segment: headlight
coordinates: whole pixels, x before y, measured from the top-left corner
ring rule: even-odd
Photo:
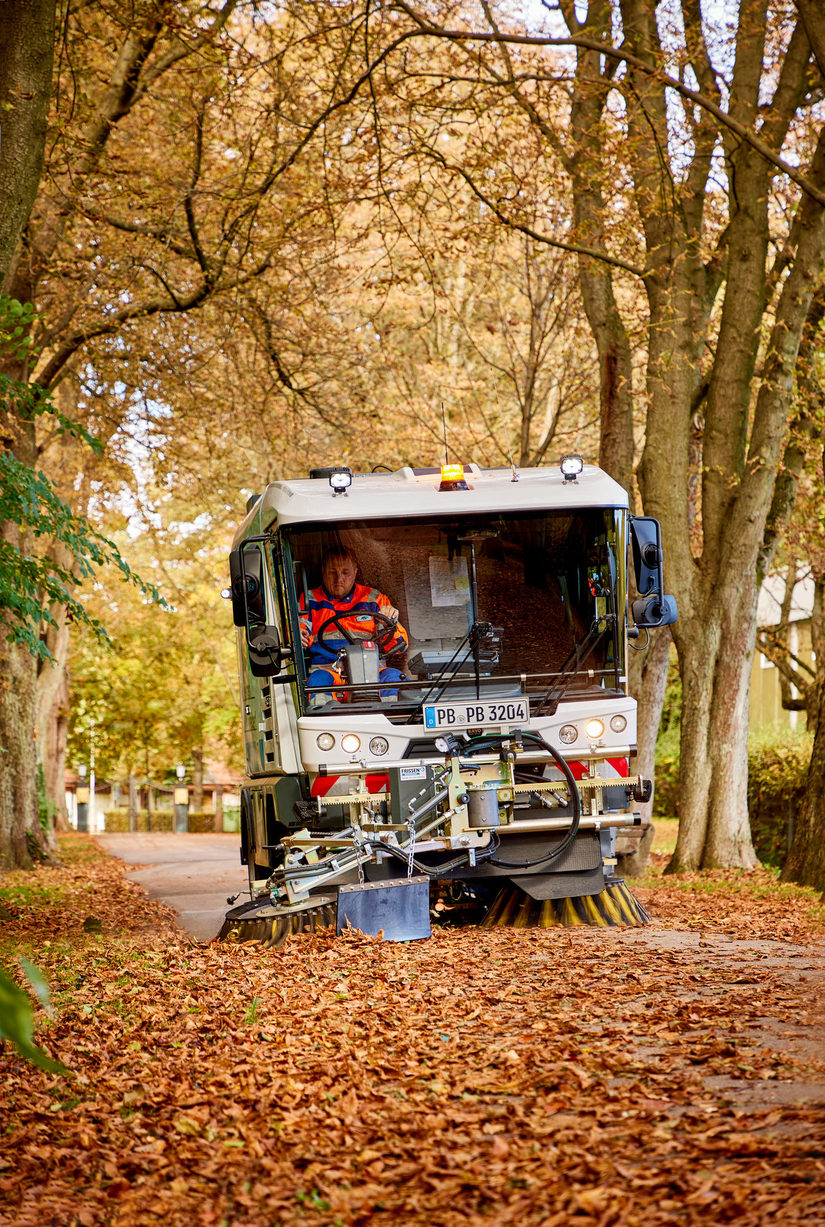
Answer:
[[[569,725],[562,726],[559,732],[559,739],[565,744],[571,744],[576,740],[578,735],[576,727],[573,725],[567,724]]]
[[[361,745],[360,737],[353,733],[348,733],[343,736],[341,740],[341,746],[345,753],[354,754],[360,749]]]
[[[604,732],[604,723],[599,719],[591,719],[586,723],[585,728],[586,733],[589,739],[595,740],[603,736]]]
[[[372,754],[376,756],[381,756],[387,754],[389,747],[388,739],[380,736],[375,736],[369,743],[369,748]]]
[[[623,732],[627,726],[627,721],[625,717],[619,713],[610,718],[610,726],[613,731],[617,733]]]
[[[328,751],[335,745],[335,737],[330,732],[322,732],[316,739],[316,745],[323,751]]]

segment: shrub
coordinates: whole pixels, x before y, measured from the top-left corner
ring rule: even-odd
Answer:
[[[795,816],[804,795],[812,747],[812,737],[807,734],[796,734],[786,731],[758,730],[749,738],[749,780],[748,797],[752,836],[757,854],[763,863],[781,867],[787,855]]]
[[[652,814],[654,818],[673,817],[678,815],[679,734],[681,733],[677,722],[659,736],[656,746],[655,757],[654,792]]]
[[[749,772],[748,801],[752,837],[758,858],[765,864],[781,867],[787,854],[794,816],[804,793],[812,746],[812,736],[783,730],[762,729],[753,731],[749,739],[748,768]],[[656,769],[653,817],[679,816],[678,785],[679,761],[678,728],[672,728],[660,736],[656,749]]]
[[[188,816],[188,830],[192,833],[214,833],[215,815],[213,811],[194,812],[190,810]],[[129,811],[125,807],[105,810],[105,828],[107,832],[129,832]],[[168,809],[151,811],[151,830],[159,832],[174,830],[174,812]],[[223,829],[230,832],[239,830],[236,816],[240,811],[227,807],[224,811]],[[147,811],[142,809],[137,812],[137,832],[147,832]]]

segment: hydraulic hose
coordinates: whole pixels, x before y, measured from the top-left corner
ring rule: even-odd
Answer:
[[[571,824],[565,837],[559,846],[549,853],[537,859],[528,861],[507,861],[492,857],[487,858],[490,864],[503,868],[520,869],[531,868],[547,864],[561,857],[572,844],[578,832],[581,819],[581,800],[575,778],[566,761],[546,739],[539,734],[532,731],[525,731],[521,733],[523,740],[537,742],[548,751],[561,771],[567,782],[571,798],[572,814]],[[501,746],[504,741],[509,739],[499,735],[494,737],[487,736],[470,743],[464,752],[468,755],[494,745]]]
[[[470,849],[450,861],[434,866],[427,866],[414,857],[412,863],[419,873],[435,878],[470,863]],[[409,862],[408,853],[403,850],[378,840],[364,840],[364,843],[394,857],[407,865]],[[498,839],[492,831],[491,847],[476,850],[476,863],[490,859],[498,846]]]

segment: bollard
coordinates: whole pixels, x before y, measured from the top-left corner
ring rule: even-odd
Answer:
[[[184,833],[188,832],[188,815],[189,791],[187,787],[176,787],[174,791],[174,829],[176,833]]]

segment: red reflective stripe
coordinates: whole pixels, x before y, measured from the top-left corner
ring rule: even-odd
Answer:
[[[620,777],[627,778],[629,774],[629,766],[627,758],[613,758],[606,760],[614,769]]]
[[[387,773],[366,774],[365,780],[368,793],[375,793],[389,790],[389,777]],[[318,776],[313,781],[311,787],[311,795],[315,797],[319,796],[323,797],[329,792],[333,785],[340,777],[336,776]]]
[[[567,765],[576,780],[582,779],[587,772],[587,765],[578,761],[568,761]]]
[[[330,790],[339,777],[337,776],[318,776],[312,783],[310,792],[312,796],[325,796]]]

